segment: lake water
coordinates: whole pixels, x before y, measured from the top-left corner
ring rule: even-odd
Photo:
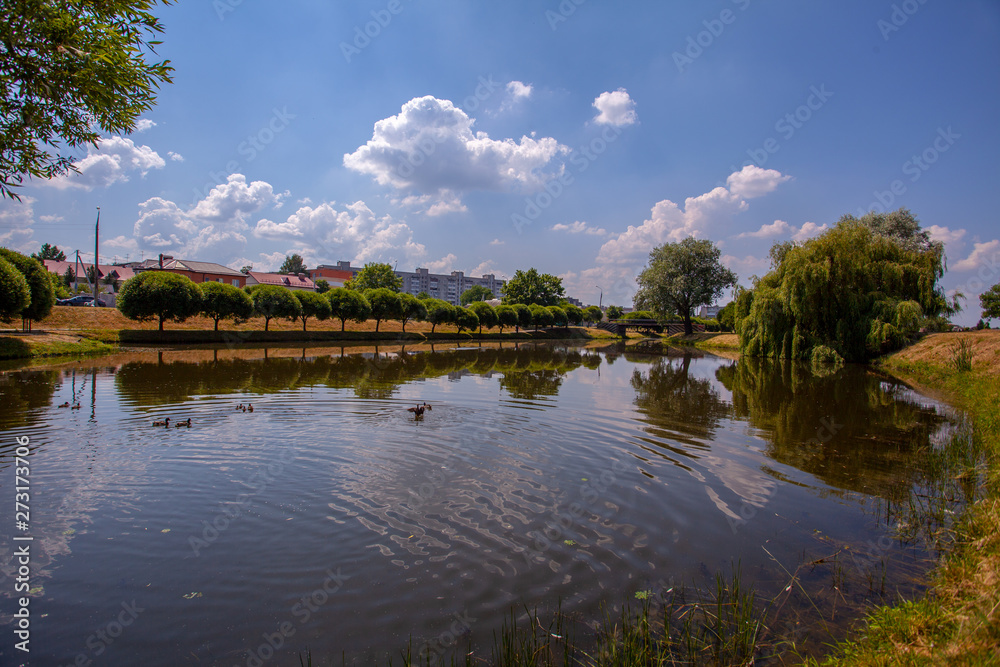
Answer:
[[[955,430],[945,407],[861,366],[818,375],[807,366],[726,359],[692,351],[653,356],[611,345],[601,349],[508,344],[478,348],[413,347],[210,350],[139,352],[38,370],[11,370],[0,376],[0,499],[13,508],[15,437],[30,438],[32,627],[30,664],[197,665],[298,665],[298,651],[368,664],[411,645],[431,657],[456,640],[483,652],[512,606],[564,611],[584,628],[608,607],[685,586],[702,586],[738,567],[762,598],[782,604],[781,630],[807,648],[840,636],[862,607],[916,593],[935,555],[907,507],[933,489],[950,516],[973,489],[941,487],[931,476],[929,457]],[[3,614],[2,664],[25,660],[11,645],[15,526],[6,508],[0,532]],[[191,428],[153,428],[152,421],[192,419]],[[406,408],[425,401],[433,407],[418,420]]]

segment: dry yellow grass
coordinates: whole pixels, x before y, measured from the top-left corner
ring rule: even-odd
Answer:
[[[156,330],[159,322],[153,321],[141,323],[124,317],[117,309],[56,306],[46,319],[34,325],[34,329],[47,331],[66,330],[72,331],[137,329]],[[215,321],[202,316],[197,316],[180,323],[168,322],[164,324],[164,330],[213,330]],[[233,325],[231,321],[220,321],[219,330],[264,330],[264,318],[254,318],[241,325]],[[341,323],[339,319],[320,321],[309,319],[306,328],[311,331],[340,331]],[[271,320],[268,329],[272,331],[302,331],[302,322],[276,319]],[[375,320],[369,320],[363,323],[347,322],[346,331],[375,331]],[[430,333],[431,325],[425,322],[407,322],[406,332]],[[379,332],[398,332],[403,330],[399,321],[382,321],[379,325]],[[434,332],[455,333],[458,329],[453,325],[438,325]],[[499,332],[498,327],[488,331]],[[514,331],[508,327],[504,331]]]
[[[895,360],[907,363],[924,363],[945,367],[951,367],[954,349],[964,340],[972,344],[973,358],[973,370],[985,372],[991,375],[1000,374],[1000,330],[983,330],[977,331],[928,334],[914,344],[892,355]]]

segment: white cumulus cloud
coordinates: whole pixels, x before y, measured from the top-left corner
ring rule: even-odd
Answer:
[[[425,246],[414,241],[412,229],[404,222],[387,215],[379,217],[361,200],[352,204],[338,207],[335,202],[325,202],[315,206],[303,206],[281,223],[266,219],[259,220],[252,232],[255,237],[289,242],[309,263],[328,262],[343,259],[360,262],[398,260],[414,263],[426,255]]]
[[[107,187],[115,183],[128,181],[130,172],[138,172],[144,177],[149,170],[164,168],[165,162],[161,156],[148,146],[138,146],[130,139],[122,137],[110,137],[99,140],[97,148],[89,147],[87,156],[74,163],[78,173],[68,173],[43,182],[59,189],[77,188],[89,191],[97,187]]]
[[[581,221],[576,221],[569,224],[558,223],[552,226],[550,230],[557,231],[565,231],[574,234],[579,234],[581,233],[589,235],[602,236],[607,234],[605,229],[591,226]]]
[[[136,123],[135,128],[135,132],[139,133],[144,132],[157,125],[154,121],[144,118],[140,118]]]
[[[745,166],[742,170],[732,173],[727,179],[727,188],[735,195],[749,199],[759,197],[774,191],[780,184],[791,179],[791,176],[781,174],[778,170],[764,169],[753,164]]]
[[[635,124],[638,119],[635,110],[635,102],[630,98],[629,94],[624,87],[612,92],[604,92],[595,99],[592,106],[600,112],[594,119],[595,123],[617,126],[623,126]]]
[[[360,173],[369,174],[380,184],[428,195],[445,195],[454,199],[464,192],[477,190],[488,191],[535,190],[557,175],[564,166],[556,159],[570,150],[551,137],[494,140],[484,132],[473,132],[474,120],[450,101],[425,96],[408,101],[398,114],[375,123],[372,139],[352,153],[345,154],[343,161],[345,166]],[[446,204],[446,208],[454,208],[454,204]]]
[[[974,243],[974,248],[968,257],[957,262],[953,268],[957,271],[971,271],[987,265],[992,266],[1000,265],[1000,240],[995,239],[984,243]]]

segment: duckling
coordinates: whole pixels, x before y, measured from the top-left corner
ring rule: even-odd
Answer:
[[[421,405],[418,405],[414,407],[407,408],[408,411],[414,413],[415,418],[422,417],[425,410],[425,407]]]
[[[248,403],[247,406],[246,411],[252,413],[254,410],[253,405]]]
[[[73,410],[77,410],[81,409],[81,405],[78,403],[75,404],[71,406],[72,411]]]
[[[169,427],[170,418],[168,417],[163,420],[157,420],[152,422],[152,426],[157,427]]]
[[[237,412],[238,411],[242,411],[245,412],[246,410],[245,406],[241,403],[236,407]]]
[[[186,420],[180,421],[175,423],[174,426],[176,428],[186,427],[190,429],[192,421],[190,417]]]
[[[58,404],[58,408],[68,408],[70,407],[70,403],[68,402],[66,402],[59,405]]]

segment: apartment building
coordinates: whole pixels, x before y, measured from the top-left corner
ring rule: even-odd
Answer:
[[[497,299],[501,298],[505,281],[490,273],[479,278],[467,276],[461,271],[454,271],[449,274],[440,274],[430,273],[428,268],[417,268],[414,272],[394,271],[403,281],[402,291],[415,295],[424,292],[435,298],[444,300],[459,306],[462,293],[475,285],[480,285],[490,290]],[[322,276],[331,282],[331,287],[336,286],[326,275],[342,277],[350,273],[350,277],[355,277],[362,268],[351,266],[350,261],[339,261],[334,265],[321,265],[309,272],[314,280]]]

